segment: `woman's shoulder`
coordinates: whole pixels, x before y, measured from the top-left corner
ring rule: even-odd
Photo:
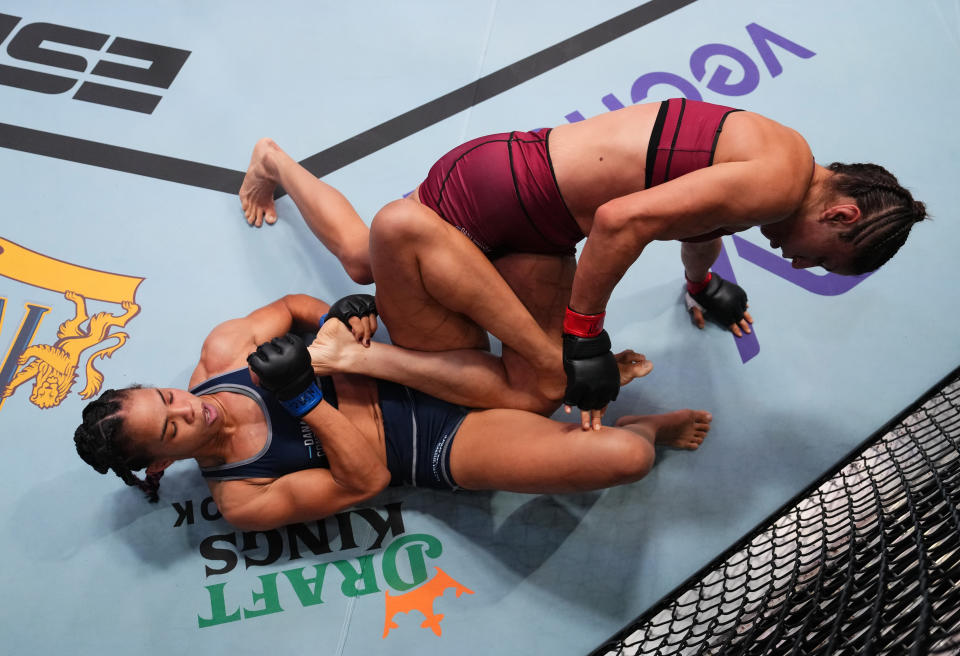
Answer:
[[[249,331],[240,329],[241,325],[233,325],[233,321],[228,321],[218,326],[207,336],[202,345],[198,364],[191,375],[189,384],[191,387],[214,376],[246,366],[246,356],[255,349],[255,345]]]

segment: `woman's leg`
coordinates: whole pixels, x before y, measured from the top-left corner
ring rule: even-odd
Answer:
[[[364,348],[336,321],[323,328],[310,348],[315,370],[320,374],[338,372],[362,374],[403,384],[453,403],[478,408],[510,408],[550,415],[559,407],[565,380],[559,356],[544,370],[535,370],[526,357],[506,343],[499,358],[488,352],[486,332],[468,316],[450,309],[450,303],[464,303],[464,299],[450,298],[450,293],[467,293],[484,314],[482,300],[498,288],[500,294],[511,295],[524,306],[517,311],[529,316],[559,352],[563,313],[576,265],[573,257],[514,253],[497,259],[492,266],[468,240],[424,206],[408,201],[398,201],[387,208],[391,216],[377,215],[371,233],[373,260],[378,286],[378,309],[394,343],[405,348],[375,342]],[[622,386],[653,369],[642,355],[626,351],[617,355]],[[468,270],[461,284],[462,269]]]
[[[264,221],[272,225],[277,219],[273,196],[278,185],[286,191],[297,206],[310,229],[339,260],[350,277],[359,284],[373,283],[369,252],[369,229],[346,198],[337,190],[314,176],[269,139],[262,139],[255,145],[248,170],[239,193],[242,207],[249,224],[260,227]]]
[[[560,349],[561,345],[564,310],[568,302],[576,265],[575,257],[569,256],[514,253],[499,258],[492,263],[497,271],[550,340]],[[550,415],[560,406],[566,379],[562,366],[562,358],[557,358],[550,369],[537,371],[530,367],[522,353],[504,344],[502,350],[502,360],[512,387],[516,389],[538,389],[553,390],[555,394],[545,399],[540,410],[541,414]]]
[[[565,384],[560,355],[561,322],[576,265],[573,257],[521,254],[506,255],[492,265],[468,239],[417,200],[395,201],[383,209],[375,219],[373,235],[343,194],[315,177],[267,138],[257,142],[239,195],[248,222],[256,226],[277,221],[273,195],[278,185],[289,193],[311,230],[341,262],[351,279],[363,285],[373,281],[372,249],[379,253],[378,308],[395,344],[413,349],[433,351],[462,350],[436,365],[459,364],[472,373],[473,386],[455,397],[456,402],[483,407],[515,407],[550,415],[559,406]],[[467,354],[462,349],[487,349],[487,330],[503,342],[502,359],[478,352]],[[622,381],[646,373],[650,368],[622,366]],[[433,374],[429,380],[448,378]]]
[[[503,359],[481,349],[461,349],[441,351],[419,351],[375,341],[366,346],[358,342],[349,329],[339,321],[329,321],[324,325],[308,348],[316,374],[351,373],[387,380],[411,387],[448,402],[474,408],[510,408],[550,415],[556,408],[556,402],[544,399],[538,392],[530,367],[515,352],[504,349]],[[642,355],[627,351],[617,354],[622,386],[635,378],[646,375],[653,367]],[[519,377],[510,375],[511,364],[520,372]]]
[[[377,214],[371,226],[370,247],[372,268],[377,284],[377,307],[394,344],[412,349],[430,351],[488,347],[487,332],[499,338],[505,347],[521,355],[523,359],[507,367],[508,359],[498,360],[504,387],[528,390],[532,386],[546,399],[559,399],[563,392],[564,381],[556,375],[561,362],[560,340],[548,336],[494,266],[470,240],[424,205],[408,199],[391,202]]]
[[[517,253],[502,257],[494,261],[494,266],[547,335],[559,345],[561,341],[564,311],[569,301],[576,265],[575,256],[548,255]],[[511,374],[513,388],[535,388],[539,384],[534,378],[534,373],[526,363],[523,356],[508,346],[504,346],[502,354],[505,369]],[[621,386],[635,378],[647,375],[653,366],[643,355],[627,350],[616,355],[621,375]],[[551,389],[562,389],[566,384],[561,362],[557,360],[553,372],[539,373],[541,377],[552,376],[549,383]],[[581,426],[585,430],[599,428],[601,412],[580,411]],[[553,398],[541,410],[541,414],[549,415],[559,407],[562,396]]]
[[[604,427],[599,431],[582,432],[579,426],[557,422],[535,414],[512,410],[489,410],[471,413],[462,423],[451,448],[451,473],[457,484],[466,489],[491,489],[530,493],[564,493],[598,489],[637,481],[648,473],[655,460],[655,445],[691,450],[697,449],[709,430],[712,417],[707,411],[681,410],[659,415],[633,416],[621,419],[616,427]]]

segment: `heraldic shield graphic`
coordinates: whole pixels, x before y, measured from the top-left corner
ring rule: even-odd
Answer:
[[[103,386],[104,375],[95,367],[96,360],[110,357],[125,344],[129,336],[121,330],[140,312],[134,296],[143,278],[102,271],[48,257],[0,237],[0,275],[28,287],[23,296],[49,298],[46,303],[24,300],[24,312],[0,366],[0,407],[24,385],[30,388],[29,401],[41,409],[53,408],[63,402],[83,372],[83,386],[79,393],[82,399],[92,398]],[[31,344],[44,316],[54,308],[68,307],[53,344]],[[9,332],[3,322],[13,313],[11,295],[4,289],[0,294],[0,330],[4,336]],[[116,310],[88,313],[88,301],[97,301],[117,306]]]

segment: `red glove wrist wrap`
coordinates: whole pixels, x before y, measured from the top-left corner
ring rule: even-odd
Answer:
[[[685,277],[687,282],[685,287],[690,294],[697,294],[706,288],[712,277],[712,273],[708,272],[706,278],[700,282],[695,282]]]
[[[567,334],[574,335],[580,337],[594,337],[602,333],[605,311],[598,314],[581,314],[567,307],[565,313],[563,324],[563,332]]]

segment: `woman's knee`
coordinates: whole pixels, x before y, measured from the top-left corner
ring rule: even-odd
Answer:
[[[649,442],[631,432],[615,428],[616,432],[612,438],[616,441],[609,445],[607,456],[610,475],[616,485],[631,483],[644,478],[652,469],[655,459],[655,449]]]
[[[391,245],[415,243],[416,239],[423,236],[427,221],[423,215],[424,207],[418,203],[405,199],[399,199],[386,204],[375,216],[371,223],[370,244],[387,244]]]

